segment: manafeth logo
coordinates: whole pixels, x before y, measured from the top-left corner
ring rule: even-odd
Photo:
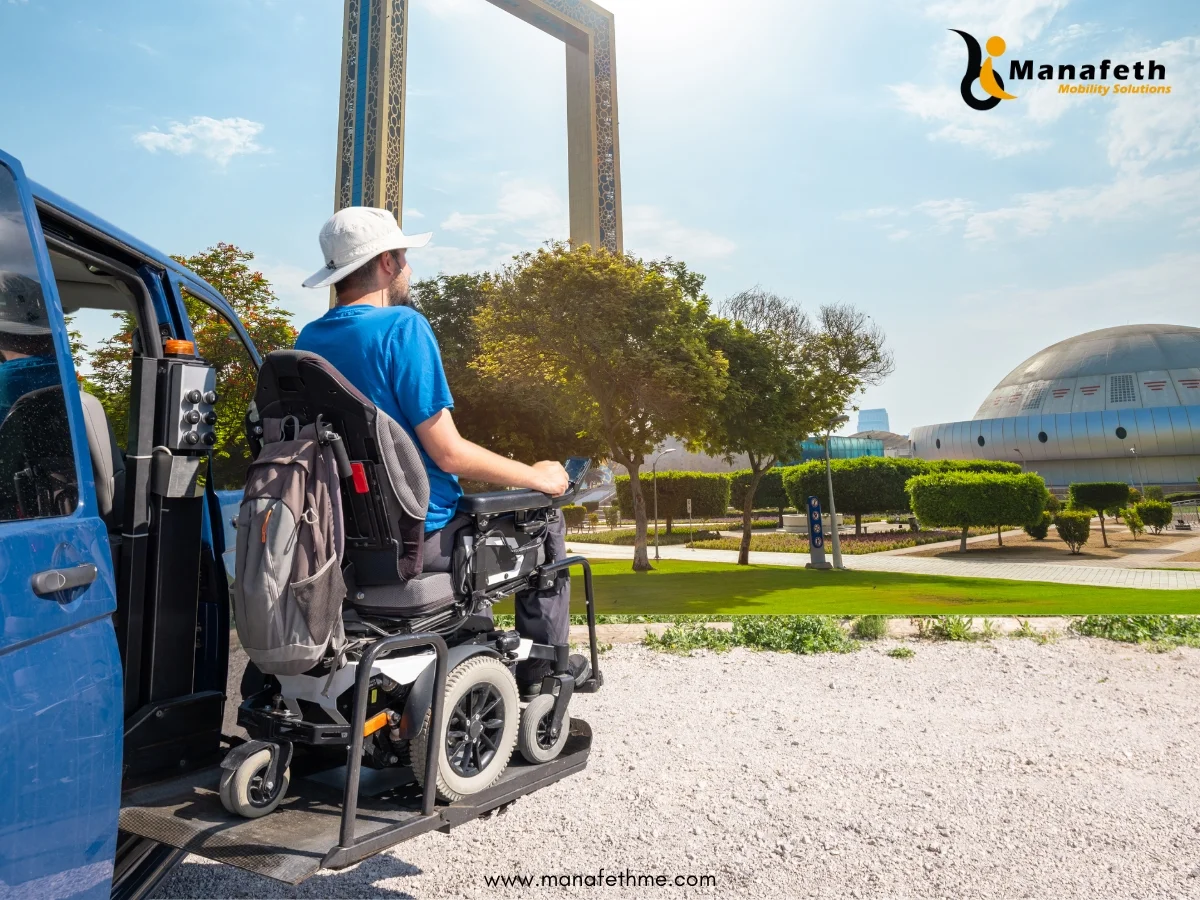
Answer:
[[[1040,81],[1059,81],[1058,94],[1090,94],[1100,96],[1121,96],[1171,93],[1170,84],[1127,84],[1131,77],[1136,82],[1166,80],[1166,66],[1153,60],[1114,65],[1110,59],[1103,59],[1098,65],[1052,64],[1037,65],[1030,59],[1010,61],[1008,75],[1010,82],[1036,79]],[[967,68],[960,86],[961,95],[965,103],[973,109],[983,111],[992,109],[1005,100],[1016,100],[1017,96],[1005,90],[1005,81],[995,70],[994,58],[1002,56],[1007,49],[1005,41],[999,36],[990,37],[982,49],[976,38],[963,30],[949,29],[963,38],[968,52]],[[973,87],[977,80],[987,96],[981,99],[974,94]],[[1108,81],[1110,75],[1117,84],[1095,83]]]
[[[1004,90],[1004,83],[1000,76],[993,71],[993,56],[1002,56],[1006,49],[1006,42],[999,36],[991,36],[986,43],[988,55],[985,61],[979,42],[969,33],[956,29],[950,29],[962,37],[968,49],[968,60],[966,72],[961,82],[960,90],[963,99],[971,108],[982,111],[989,110],[996,106],[1003,100],[1012,100],[1017,98]],[[976,97],[971,89],[976,80],[989,96],[982,100]]]

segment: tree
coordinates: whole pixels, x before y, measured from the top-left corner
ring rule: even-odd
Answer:
[[[710,330],[710,344],[724,355],[729,364],[729,384],[722,401],[716,406],[700,443],[708,452],[730,459],[736,454],[747,454],[751,474],[742,502],[742,533],[738,564],[748,564],[754,499],[762,476],[780,460],[794,456],[799,443],[813,433],[822,433],[863,385],[878,383],[891,369],[891,360],[882,349],[883,335],[850,307],[823,307],[820,314],[821,327],[815,331],[806,315],[790,301],[757,288],[730,297],[721,310],[728,319],[715,319]]]
[[[1144,499],[1150,500],[1163,501],[1165,498],[1164,491],[1161,485],[1152,485],[1145,487]]]
[[[1090,511],[1064,509],[1055,515],[1055,526],[1060,538],[1067,543],[1072,554],[1078,554],[1090,535]]]
[[[1038,520],[1042,513],[1047,492],[1043,479],[1035,474],[1011,475],[984,473],[945,472],[916,476],[906,484],[913,511],[922,523],[937,526],[962,528],[960,550],[965,552],[969,527],[996,527],[998,535],[1003,525],[1022,525]]]
[[[748,495],[751,500],[753,509],[774,509],[778,512],[780,528],[783,523],[782,517],[786,508],[790,506],[790,501],[783,484],[783,474],[786,469],[778,464],[761,474],[754,494],[749,494],[753,472],[749,469],[734,471],[731,476],[730,506],[742,510]]]
[[[573,400],[550,383],[486,375],[475,363],[480,351],[479,331],[474,320],[496,287],[496,276],[487,274],[443,275],[413,284],[412,294],[414,306],[425,315],[438,339],[447,378],[455,402],[454,419],[464,437],[500,454],[529,463],[544,459],[563,459],[570,456],[599,456],[605,451],[601,441],[584,433]]]
[[[1102,534],[1103,546],[1108,547],[1104,518],[1106,511],[1118,510],[1127,504],[1129,495],[1129,486],[1123,482],[1092,482],[1070,484],[1068,491],[1069,505],[1077,509],[1093,509],[1099,516]]]
[[[861,534],[861,519],[863,514],[900,512],[910,508],[906,484],[912,478],[929,472],[929,464],[919,459],[876,457],[860,457],[851,459],[830,460],[834,494],[839,512],[855,515],[856,534]],[[829,509],[828,481],[824,460],[815,460],[784,470],[784,485],[792,504],[797,510],[805,508],[808,496],[817,496],[825,509]]]
[[[244,432],[244,417],[256,386],[257,370],[232,326],[221,315],[197,298],[184,294],[184,301],[196,344],[196,354],[216,369],[218,390],[216,442],[213,448],[214,480],[218,486],[241,487],[249,451]],[[291,314],[282,308],[267,279],[248,265],[255,255],[228,243],[219,243],[200,254],[173,257],[218,290],[230,304],[260,354],[293,346],[297,333],[290,323]],[[103,405],[121,444],[127,442],[132,344],[136,321],[131,314],[118,313],[114,316],[122,321],[120,330],[89,353],[93,373],[88,378],[89,385]]]
[[[644,261],[632,255],[559,242],[516,258],[506,269],[474,323],[480,330],[481,350],[476,367],[488,376],[543,381],[571,400],[586,434],[602,439],[611,459],[624,466],[630,476],[636,526],[634,571],[650,570],[646,547],[646,507],[639,474],[648,453],[668,435],[685,437],[698,433],[725,390],[727,365],[723,355],[708,346],[709,299],[702,292],[703,277],[676,260]]]
[[[1173,513],[1173,507],[1169,502],[1156,500],[1145,500],[1135,506],[1136,512],[1145,525],[1153,530],[1155,534],[1160,534],[1162,530],[1171,524]]]
[[[1136,541],[1139,535],[1143,533],[1145,529],[1145,525],[1141,518],[1139,513],[1135,506],[1131,506],[1122,510],[1122,516],[1130,532]]]

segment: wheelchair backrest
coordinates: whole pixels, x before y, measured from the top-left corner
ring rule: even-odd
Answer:
[[[258,457],[264,438],[280,433],[278,429],[317,424],[319,433],[330,431],[339,436],[350,458],[350,476],[341,478],[346,560],[354,565],[354,582],[366,585],[401,583],[422,572],[424,525],[429,495],[428,477],[416,447],[403,428],[348,382],[328,361],[314,353],[281,349],[268,354],[260,368],[255,396],[246,419],[247,434],[252,453]]]

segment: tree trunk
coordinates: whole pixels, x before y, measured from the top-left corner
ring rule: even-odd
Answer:
[[[1105,548],[1109,547],[1107,540],[1105,529],[1104,515],[1101,512],[1099,516],[1102,534],[1103,544]]]
[[[648,558],[647,545],[647,511],[639,476],[640,465],[627,463],[624,464],[630,475],[630,488],[633,502],[635,523],[635,551],[633,563],[633,571],[648,571],[653,570]]]
[[[671,515],[663,513],[663,517],[665,520],[665,534],[670,535],[673,533],[673,519]]]
[[[752,474],[744,500],[742,520],[742,535],[737,564],[742,565],[748,565],[751,540],[753,507],[756,492],[764,472],[755,471],[752,467]]]
[[[784,512],[784,507],[778,507],[778,527],[783,529],[784,523],[784,518],[783,520]]]
[[[855,532],[856,536],[861,536],[862,532],[862,514],[855,512]]]
[[[1002,526],[997,524],[997,530],[998,546],[1003,546],[1002,537]]]
[[[963,525],[960,541],[960,552],[967,552],[967,541],[969,526]]]

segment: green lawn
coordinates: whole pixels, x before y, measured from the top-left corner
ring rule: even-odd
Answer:
[[[953,613],[979,615],[1200,614],[1200,591],[1151,590],[1081,586],[1005,580],[844,571],[817,571],[794,567],[759,566],[739,567],[734,564],[660,560],[652,573],[632,573],[628,560],[594,561],[592,565],[598,612],[620,614],[756,614],[907,615]],[[572,612],[585,612],[583,579],[577,568],[573,577]],[[497,612],[512,612],[510,601],[496,606]]]

